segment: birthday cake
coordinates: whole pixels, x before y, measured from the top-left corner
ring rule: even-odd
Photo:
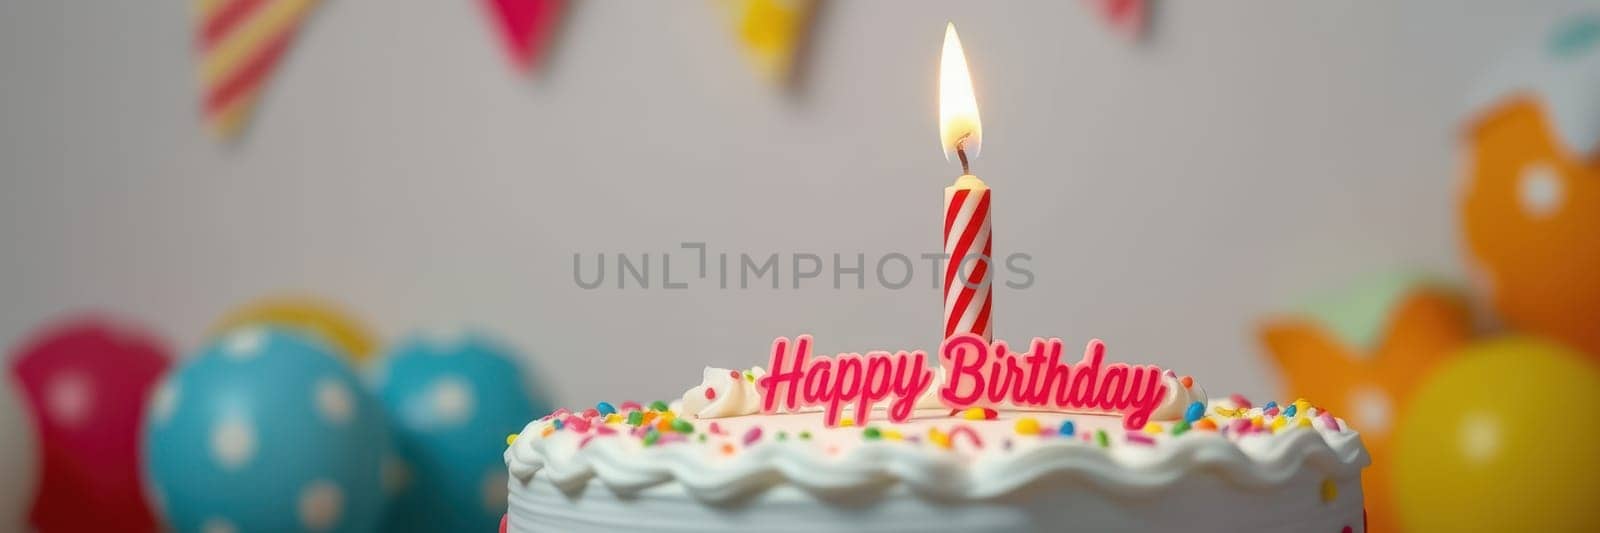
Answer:
[[[944,531],[1009,532],[1013,531],[1364,532],[1360,470],[1371,462],[1356,432],[1340,419],[1303,399],[1254,405],[1238,396],[1212,402],[1194,378],[1158,368],[1105,362],[1105,344],[1091,340],[1078,362],[1062,361],[1060,340],[1037,339],[1022,353],[968,334],[946,340],[934,367],[923,352],[811,355],[811,338],[776,339],[767,368],[704,370],[701,383],[673,402],[601,404],[580,411],[558,410],[511,436],[504,456],[509,472],[508,531],[551,531]]]
[[[1256,406],[1238,396],[1212,402],[1193,378],[1153,366],[1108,362],[1104,342],[1089,340],[1077,361],[1066,360],[1060,339],[1035,339],[1020,351],[993,337],[993,256],[989,186],[969,169],[981,143],[981,127],[965,58],[953,25],[947,25],[940,69],[941,146],[961,163],[963,173],[944,193],[944,334],[935,360],[922,350],[815,355],[811,336],[774,339],[766,366],[742,370],[706,368],[699,383],[675,401],[604,403],[580,411],[558,410],[508,438],[508,531],[608,531],[719,532],[773,531],[920,532],[1124,531],[1357,533],[1365,531],[1360,473],[1371,461],[1357,433],[1330,413],[1302,399]]]

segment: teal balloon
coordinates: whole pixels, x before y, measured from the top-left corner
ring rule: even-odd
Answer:
[[[392,468],[396,473],[383,530],[396,532],[495,531],[506,508],[507,473],[503,458],[506,435],[520,431],[529,421],[550,411],[549,403],[541,395],[529,394],[513,350],[481,334],[468,334],[449,338],[414,336],[396,345],[377,367],[378,394],[394,427],[396,456]]]
[[[319,341],[283,330],[252,328],[229,333],[182,363],[154,392],[145,422],[143,439],[147,482],[171,529],[183,532],[238,531],[361,533],[375,530],[382,515],[381,465],[386,439],[382,409],[333,350]]]

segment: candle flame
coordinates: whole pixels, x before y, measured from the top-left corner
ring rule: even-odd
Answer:
[[[970,158],[977,155],[981,146],[981,123],[968,67],[960,41],[953,23],[948,23],[943,43],[940,66],[939,91],[940,126],[942,147],[948,160],[955,155],[955,151],[961,147]]]

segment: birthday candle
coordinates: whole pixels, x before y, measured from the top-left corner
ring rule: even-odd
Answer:
[[[992,249],[989,187],[969,170],[969,157],[978,155],[981,142],[981,124],[970,77],[962,48],[954,27],[951,23],[947,28],[941,57],[940,78],[940,113],[941,143],[948,159],[952,155],[960,159],[963,173],[953,184],[945,189],[944,248],[947,259],[944,280],[944,338],[971,332],[992,341]]]

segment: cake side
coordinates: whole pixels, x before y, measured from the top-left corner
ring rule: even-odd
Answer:
[[[861,531],[903,530],[923,519],[931,527],[954,524],[971,516],[987,516],[980,531],[1034,530],[1063,517],[1062,510],[1075,510],[1068,522],[1095,530],[1140,529],[1183,524],[1186,531],[1300,530],[1307,524],[1326,524],[1333,533],[1347,525],[1361,531],[1360,470],[1371,462],[1356,431],[1302,399],[1284,406],[1241,407],[1229,401],[1217,402],[1173,422],[1153,422],[1141,431],[1126,431],[1115,416],[1000,410],[960,413],[922,408],[908,422],[824,427],[819,412],[703,418],[658,403],[653,409],[631,404],[617,410],[606,404],[582,413],[562,412],[529,424],[504,453],[510,478],[512,531],[559,522],[565,530],[582,530],[587,519],[598,531],[624,523],[630,514],[666,513],[704,531],[761,520],[764,528],[789,513],[831,522],[830,529]],[[1276,505],[1243,516],[1234,508],[1278,500]],[[736,387],[707,395],[745,404]],[[674,530],[666,522],[634,529]],[[611,507],[623,513],[584,511]]]

